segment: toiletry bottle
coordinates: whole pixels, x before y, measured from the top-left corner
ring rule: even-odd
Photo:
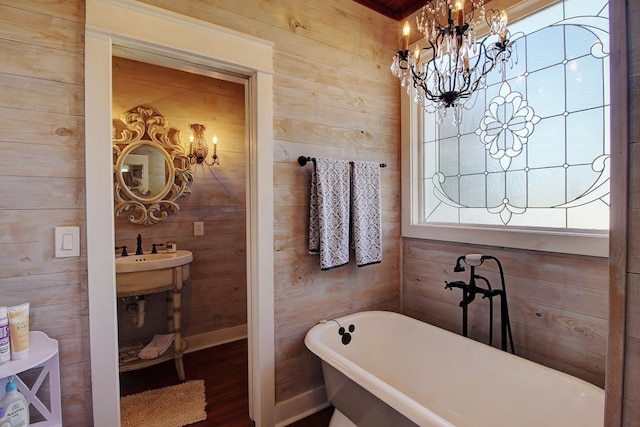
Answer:
[[[0,404],[6,411],[7,417],[10,419],[12,427],[28,427],[30,422],[29,413],[29,403],[23,394],[18,391],[16,383],[13,381],[13,377],[9,377],[9,380],[6,384],[5,389],[6,395],[0,400]]]
[[[29,347],[29,310],[30,304],[28,302],[13,306],[8,307],[7,314],[9,319],[10,333],[11,360],[15,360],[22,359],[28,357]]]
[[[9,323],[7,315],[7,306],[0,306],[0,364],[9,361],[11,357],[10,350],[9,327]]]
[[[6,414],[4,407],[0,406],[0,427],[12,427],[9,417]]]

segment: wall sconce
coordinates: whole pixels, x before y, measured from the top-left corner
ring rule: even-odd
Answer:
[[[208,154],[208,148],[204,132],[206,129],[204,125],[200,124],[190,124],[190,128],[192,129],[192,134],[190,137],[190,148],[188,157],[190,164],[200,164],[204,163],[209,166],[219,165],[219,159],[217,155],[217,144],[218,140],[215,134],[212,139],[213,145],[213,153],[210,164],[206,158]]]

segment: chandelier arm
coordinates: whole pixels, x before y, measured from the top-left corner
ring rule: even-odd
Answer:
[[[430,40],[431,49],[433,52],[432,59],[427,63],[432,65],[432,70],[434,74],[434,82],[433,86],[438,94],[434,94],[429,91],[431,97],[431,101],[439,102],[443,100],[442,95],[451,91],[446,86],[447,80],[446,76],[448,72],[442,72],[445,70],[440,70],[438,66],[438,50],[436,46],[442,46],[445,41],[445,36],[450,32],[450,28],[442,28],[439,32],[435,40],[435,45]],[[428,65],[425,74],[425,86],[428,87],[428,83],[426,74],[430,70]],[[448,64],[450,68],[451,58],[449,53],[449,59]],[[450,19],[450,9],[449,11],[449,21]],[[440,56],[441,61],[443,61],[442,56]]]
[[[422,50],[432,50],[432,57],[426,64],[424,71],[416,72],[415,67],[411,67],[413,77],[413,83],[415,87],[419,86],[422,90],[426,98],[431,101],[435,101],[438,100],[438,96],[433,93],[430,89],[427,83],[428,73],[429,69],[429,65],[432,64],[435,59],[435,47],[433,43],[429,41],[431,48],[422,48]],[[434,66],[435,69],[435,63]]]

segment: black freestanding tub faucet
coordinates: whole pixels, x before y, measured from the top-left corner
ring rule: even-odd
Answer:
[[[469,254],[458,257],[453,272],[464,272],[465,270],[463,263],[470,267],[470,275],[469,284],[462,281],[445,282],[445,289],[449,289],[458,288],[462,289],[463,297],[459,304],[462,309],[462,335],[468,337],[468,305],[474,301],[476,294],[480,294],[483,298],[488,298],[490,303],[489,322],[489,345],[493,344],[493,297],[500,297],[501,317],[501,349],[507,352],[507,335],[510,343],[511,353],[515,354],[515,352],[509,318],[504,275],[502,265],[498,259],[489,255],[473,254]],[[501,289],[492,289],[491,285],[488,279],[475,273],[475,269],[484,263],[485,260],[494,260],[498,267],[501,281]],[[484,282],[487,287],[481,287],[476,284],[478,280]]]

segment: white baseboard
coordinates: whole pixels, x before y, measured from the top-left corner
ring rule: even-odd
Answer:
[[[185,337],[182,338],[187,342],[187,347],[184,353],[188,353],[204,349],[247,338],[247,324],[240,325],[219,330],[196,335]]]
[[[326,395],[325,387],[322,386],[306,392],[282,402],[277,403],[275,409],[275,415],[276,427],[284,427],[321,410],[329,406]]]

